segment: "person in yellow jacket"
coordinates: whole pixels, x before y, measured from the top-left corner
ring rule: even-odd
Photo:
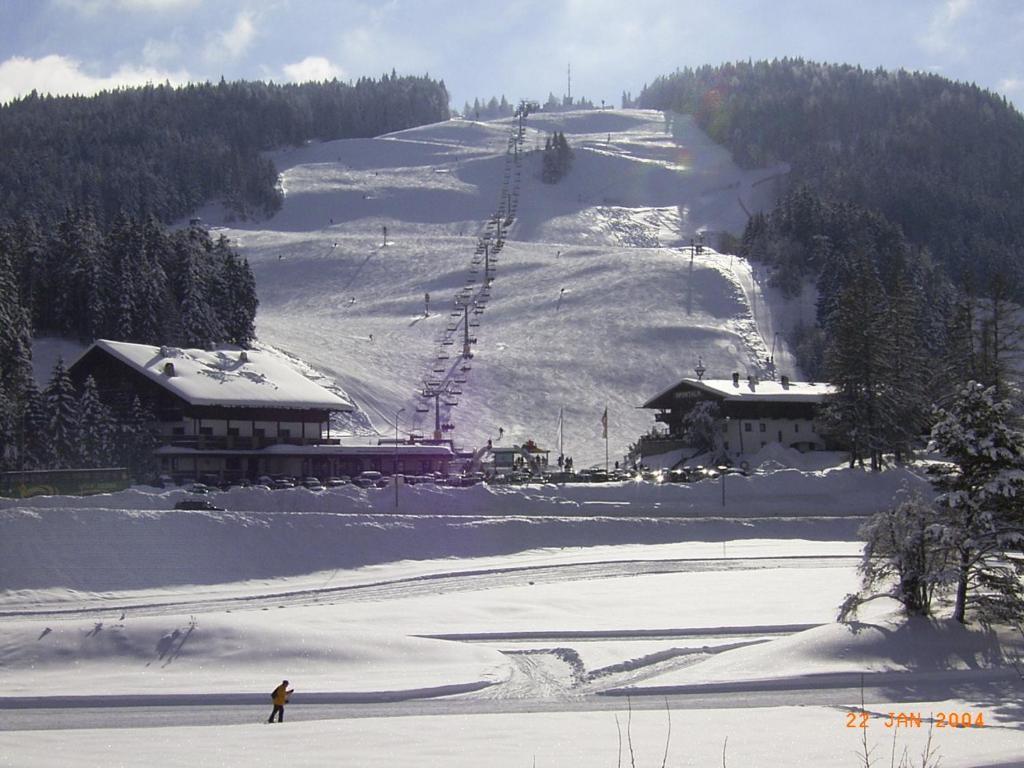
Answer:
[[[284,706],[288,701],[293,690],[288,688],[289,681],[284,679],[281,684],[275,688],[272,693],[273,709],[267,723],[274,723],[275,714],[278,718],[277,722],[283,722]]]

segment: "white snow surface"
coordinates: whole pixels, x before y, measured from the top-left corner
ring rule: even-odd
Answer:
[[[767,323],[763,296],[756,317],[747,294],[760,296],[746,261],[710,250],[692,257],[687,245],[698,233],[741,232],[749,212],[771,205],[774,179],[785,167],[743,172],[686,117],[670,120],[652,111],[620,110],[529,116],[517,214],[498,259],[492,294],[472,334],[478,340],[458,405],[442,409],[458,443],[473,450],[490,439],[521,443],[531,438],[550,448],[556,437],[559,408],[564,409],[564,443],[578,468],[604,462],[601,415],[608,406],[610,454],[613,460],[653,424],[652,413],[635,407],[684,376],[702,359],[712,378],[761,373],[774,344],[778,372],[800,377]],[[229,222],[213,229],[229,236],[253,267],[261,300],[256,329],[263,342],[300,357],[335,380],[381,433],[394,429],[394,414],[405,407],[401,430],[431,432],[434,414],[416,411],[424,377],[430,373],[458,291],[482,275],[469,271],[479,232],[498,207],[511,123],[454,120],[377,138],[328,142],[273,153],[286,196],[282,211],[265,222]],[[576,154],[572,170],[559,184],[547,185],[539,181],[540,152],[533,152],[554,129],[564,131]],[[222,221],[213,207],[202,216],[216,226]],[[446,366],[453,367],[461,347],[455,346]],[[430,293],[429,315],[425,313],[424,293]]]
[[[674,710],[669,759],[713,761],[727,738],[729,761],[773,765],[846,765],[859,744],[844,719],[858,701],[790,707],[750,698],[759,688],[820,675],[856,673],[1009,675],[1007,639],[937,623],[905,624],[883,600],[852,627],[833,624],[837,604],[857,585],[858,529],[864,515],[903,485],[924,483],[910,470],[874,474],[837,468],[728,477],[729,518],[721,515],[718,481],[675,486],[628,483],[507,488],[402,488],[398,514],[391,489],[339,488],[326,492],[237,489],[212,496],[227,512],[186,512],[167,509],[186,492],[140,488],[103,496],[3,500],[0,511],[0,706],[11,714],[0,734],[0,765],[41,766],[67,763],[170,766],[184,763],[243,766],[285,749],[298,765],[335,765],[339,753],[359,765],[477,765],[483,757],[496,766],[597,764],[615,761],[616,730],[629,719],[640,765],[658,762],[666,744],[665,712],[626,710],[624,693],[652,701],[700,686],[731,686],[730,708]],[[1020,709],[985,698],[916,703],[911,695],[867,702],[869,711],[984,711],[987,728],[938,734],[946,766],[1010,763],[1019,751]],[[267,692],[285,675],[297,691],[279,731],[254,723],[268,715]],[[373,717],[347,717],[343,709],[314,721],[329,702],[366,701],[383,708]],[[390,717],[387,701],[437,701],[439,715]],[[92,711],[86,697],[99,695],[127,707]],[[572,705],[582,695],[605,701],[602,712]],[[890,734],[878,721],[869,738],[888,747]],[[919,750],[924,734],[907,731],[899,743]],[[41,696],[45,710],[22,709],[18,702]],[[181,724],[181,717],[216,720],[207,728]],[[811,680],[807,696],[827,694],[829,685]]]
[[[162,347],[100,339],[82,355],[94,348],[99,348],[193,405],[224,405],[230,407],[269,407],[350,410],[352,405],[337,395],[305,377],[277,355],[261,350],[241,350],[237,348],[223,348],[208,350]]]

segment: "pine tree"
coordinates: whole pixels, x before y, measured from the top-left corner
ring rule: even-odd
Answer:
[[[893,451],[898,463],[911,452],[914,442],[924,433],[929,409],[931,376],[929,370],[926,341],[921,335],[922,313],[920,303],[925,290],[920,284],[920,275],[912,273],[908,265],[897,278],[897,284],[889,299],[887,330],[889,335],[888,358],[883,361],[882,377],[885,383],[883,391],[887,406],[885,413],[889,418],[883,427],[888,445]]]
[[[32,341],[30,314],[22,307],[16,276],[6,252],[6,244],[0,240],[0,380],[8,397],[16,404],[20,402],[23,391],[32,377],[31,358],[31,347]]]
[[[688,444],[699,453],[714,452],[718,448],[721,440],[720,415],[717,403],[710,401],[702,401],[693,406],[685,415],[682,422],[683,435]]]
[[[182,334],[181,341],[184,346],[207,349],[224,337],[224,331],[210,300],[214,288],[215,276],[208,254],[212,247],[206,235],[196,235],[192,229],[187,236],[177,238],[176,249],[180,262],[180,297]]]
[[[88,340],[97,338],[107,312],[103,287],[102,270],[101,239],[90,211],[79,211],[66,217],[59,227],[57,251],[60,268],[66,277],[58,285],[55,305],[56,315],[56,331]]]
[[[18,416],[16,412],[16,404],[7,394],[3,384],[3,379],[0,375],[0,472],[16,468],[18,457],[17,432]]]
[[[214,284],[214,293],[210,301],[216,309],[223,336],[221,340],[247,348],[255,337],[254,322],[258,303],[254,278],[246,260],[240,260],[237,254],[230,247],[228,240],[222,236],[214,246],[213,253],[217,265],[218,277]]]
[[[154,453],[157,443],[157,438],[154,426],[155,418],[149,408],[136,395],[133,399],[127,419],[120,423],[119,450],[115,451],[115,457],[120,464],[129,468],[130,475],[136,479],[143,479],[156,474],[158,463]]]
[[[1024,434],[1012,424],[1012,404],[999,396],[995,385],[988,387],[970,381],[958,394],[949,408],[937,411],[930,448],[940,452],[951,464],[936,467],[936,484],[940,492],[936,500],[938,534],[940,543],[950,551],[954,568],[955,598],[953,619],[965,623],[968,608],[972,607],[982,621],[1018,621],[1024,618],[1024,564],[1019,557],[1006,557],[1009,550],[1019,551],[1024,543],[1024,518],[1019,501],[1024,490]]]
[[[103,467],[110,466],[112,459],[114,421],[110,409],[100,400],[95,379],[90,375],[84,383],[79,403],[78,446],[78,465],[84,467]]]
[[[53,459],[53,445],[49,428],[49,420],[44,396],[38,389],[34,380],[30,380],[23,393],[22,424],[19,433],[19,468],[28,469],[42,469],[50,467]]]
[[[889,312],[885,293],[872,264],[866,257],[861,255],[836,264],[845,269],[846,282],[825,322],[829,340],[825,355],[825,370],[827,378],[839,391],[829,398],[822,415],[828,432],[850,447],[850,467],[869,456],[872,469],[881,469],[881,453],[889,445],[894,417],[891,398],[884,395],[891,393],[892,383],[886,380],[886,372],[893,358],[891,339],[887,331]]]
[[[49,384],[44,393],[46,407],[48,432],[51,443],[51,467],[56,468],[69,468],[75,466],[78,457],[77,444],[79,427],[78,410],[78,401],[73,384],[62,359],[58,358]]]

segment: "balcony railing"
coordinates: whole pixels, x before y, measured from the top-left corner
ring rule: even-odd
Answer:
[[[308,446],[317,445],[340,445],[340,440],[332,438],[293,437],[243,436],[185,435],[163,435],[160,439],[163,445],[201,450],[257,450],[276,445]]]

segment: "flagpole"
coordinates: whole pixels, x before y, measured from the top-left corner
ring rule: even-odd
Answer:
[[[559,446],[559,456],[564,458],[564,437],[563,414],[563,407],[560,407],[558,432]]]
[[[607,404],[606,406],[604,416],[604,434],[606,445],[606,453],[605,470],[607,475],[609,467],[609,449],[608,444],[609,440],[608,436],[607,419]]]

